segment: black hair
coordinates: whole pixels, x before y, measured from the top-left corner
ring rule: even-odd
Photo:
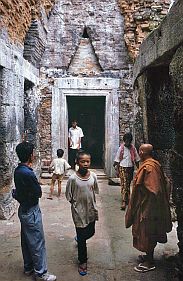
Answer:
[[[25,142],[19,143],[16,147],[16,152],[19,159],[22,163],[25,163],[30,160],[30,158],[33,153],[34,145],[32,143],[24,141]]]
[[[58,148],[57,153],[58,158],[61,158],[63,156],[64,152],[64,151],[65,150],[59,149]]]
[[[126,140],[130,140],[128,141],[132,142],[133,138],[132,134],[130,132],[126,133],[123,137],[123,141],[125,142]]]
[[[91,154],[90,153],[83,150],[79,150],[76,155],[76,163],[78,163],[80,158],[84,155],[87,155],[91,157]]]

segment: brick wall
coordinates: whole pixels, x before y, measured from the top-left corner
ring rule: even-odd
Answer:
[[[0,5],[0,12],[1,16],[0,23],[1,29],[4,28],[2,27],[7,28],[10,38],[14,41],[23,42],[25,38],[27,32],[30,26],[33,19],[41,18],[41,11],[43,6],[48,14],[55,2],[55,0],[39,0],[41,1],[33,0],[1,0]]]
[[[150,32],[158,26],[164,17],[167,13],[171,2],[171,0],[118,0],[121,10],[123,16],[125,20],[125,32],[124,37],[129,53],[133,60],[137,56],[139,51],[139,47],[143,40],[147,35]]]
[[[40,144],[40,153],[41,159],[50,159],[51,157],[51,108],[52,102],[51,93],[46,91],[47,92],[43,91],[42,94],[42,98],[40,103],[39,116],[39,122],[38,126],[39,134],[40,140],[39,138]]]

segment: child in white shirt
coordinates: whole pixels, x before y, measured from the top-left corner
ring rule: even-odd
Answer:
[[[51,178],[50,194],[48,198],[52,200],[53,198],[54,185],[56,180],[58,181],[58,198],[60,198],[61,194],[61,183],[63,179],[64,175],[67,170],[71,168],[71,167],[66,160],[62,158],[64,153],[65,152],[61,149],[58,149],[57,152],[57,157],[59,158],[54,159],[51,163],[48,170],[50,174],[53,167],[54,168],[53,171],[52,180]]]

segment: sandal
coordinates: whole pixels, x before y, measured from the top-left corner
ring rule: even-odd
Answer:
[[[81,276],[85,276],[87,273],[87,263],[82,263],[84,264],[79,264],[78,269],[78,271]]]
[[[134,267],[134,269],[135,271],[143,273],[154,270],[157,268],[153,265],[150,267],[144,266],[141,262],[138,266]]]

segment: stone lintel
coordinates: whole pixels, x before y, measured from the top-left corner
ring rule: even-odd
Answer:
[[[75,78],[71,77],[73,78],[61,78],[55,79],[55,87],[65,89],[96,89],[109,90],[118,89],[120,85],[120,79],[108,78]]]

